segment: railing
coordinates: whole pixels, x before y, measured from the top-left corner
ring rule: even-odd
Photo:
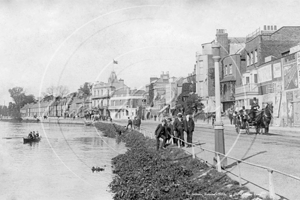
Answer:
[[[275,194],[275,192],[273,180],[273,174],[274,172],[285,176],[296,180],[300,182],[300,177],[299,177],[292,175],[286,173],[272,168],[257,164],[241,160],[218,152],[201,147],[202,144],[196,143],[189,143],[181,139],[171,135],[171,138],[174,138],[185,143],[185,144],[193,146],[192,147],[192,158],[196,160],[195,148],[199,147],[202,151],[206,151],[215,154],[217,158],[217,161],[215,166],[218,171],[218,172],[222,172],[222,162],[220,158],[220,156],[224,156],[224,158],[228,158],[236,161],[236,165],[238,166],[239,174],[238,172],[239,185],[242,186],[241,166],[239,164],[241,163],[254,167],[267,170],[269,181],[269,187],[268,192],[269,190],[269,196],[272,200],[276,199]],[[150,133],[145,130],[141,128],[139,131],[141,133],[146,137],[148,137],[152,139],[156,139],[153,133]],[[180,145],[178,141],[178,146]]]
[[[248,84],[246,85],[245,85],[238,87],[235,88],[235,94],[240,94],[250,92],[257,92],[257,93],[259,92],[258,87],[258,85],[256,84]]]

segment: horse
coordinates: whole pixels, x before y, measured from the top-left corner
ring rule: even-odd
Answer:
[[[265,134],[268,134],[269,130],[269,125],[271,121],[272,117],[272,106],[270,104],[266,104],[268,105],[263,109],[257,113],[255,120],[256,124],[256,134],[259,134],[261,128],[264,128],[265,130]]]

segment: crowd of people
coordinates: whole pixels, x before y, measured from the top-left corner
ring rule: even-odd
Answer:
[[[178,113],[176,118],[174,119],[174,123],[171,117],[167,118],[163,118],[160,123],[155,130],[155,134],[157,143],[157,150],[161,149],[165,149],[167,145],[168,145],[172,142],[177,145],[181,147],[185,147],[186,146],[187,148],[191,147],[192,139],[195,126],[194,120],[193,120],[191,115],[186,115],[185,117],[180,113]],[[131,129],[140,130],[141,124],[141,119],[138,117],[134,117],[133,121],[129,116],[128,118],[128,122],[126,128],[126,129],[131,128]],[[185,139],[184,134],[186,134],[187,139],[185,143]],[[162,143],[160,146],[160,141],[162,138]],[[187,146],[186,144],[187,141]]]
[[[180,113],[179,113],[172,124],[172,118],[162,119],[160,124],[159,124],[155,130],[155,134],[157,143],[157,147],[156,145],[157,150],[161,149],[165,149],[168,144],[172,142],[171,140],[173,139],[173,144],[183,147],[186,145],[187,148],[191,147],[193,134],[195,126],[195,124],[192,118],[192,116],[188,115],[184,118],[182,114]],[[187,143],[187,145],[185,144],[184,133],[186,133]],[[162,139],[163,140],[161,146],[160,143],[160,139]]]
[[[28,138],[33,139],[40,137],[39,136],[38,130],[35,134],[35,131],[31,131],[28,135]]]
[[[128,123],[126,127],[126,129],[128,129],[130,125],[131,130],[133,127],[133,129],[140,130],[141,123],[141,119],[138,117],[134,117],[134,118],[132,121],[130,117],[128,117]]]

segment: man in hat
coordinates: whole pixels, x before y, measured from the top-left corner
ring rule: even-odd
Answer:
[[[185,131],[187,134],[187,141],[189,144],[188,143],[187,148],[191,147],[192,139],[192,133],[193,135],[195,125],[193,120],[192,117],[193,116],[187,115],[186,118],[186,120],[184,120]]]
[[[170,136],[175,136],[174,131],[175,133],[174,128],[172,122],[172,118],[168,117],[170,118],[167,118],[167,126],[166,124],[168,133],[167,140],[169,142],[171,142],[172,137]],[[175,145],[175,138],[173,138],[173,142]]]
[[[180,146],[184,147],[185,146],[184,139],[184,123],[183,118],[181,113],[178,113],[173,125],[174,129],[176,132],[175,138],[176,137],[177,137],[181,139],[179,142]],[[177,145],[177,140],[176,143]]]
[[[258,104],[258,102],[256,98],[257,97],[254,97],[251,105],[250,116],[252,117],[252,121],[255,121],[256,115],[256,114],[258,111],[260,107]]]
[[[155,133],[157,144],[157,150],[159,150],[160,142],[160,138],[164,139],[163,140],[163,142],[161,148],[165,149],[165,146],[167,138],[168,133],[166,124],[166,120],[164,119],[162,119],[160,124],[158,124],[157,129],[156,127]]]
[[[245,115],[247,114],[245,107],[246,106],[242,106],[242,109],[239,111],[240,115],[244,116]]]

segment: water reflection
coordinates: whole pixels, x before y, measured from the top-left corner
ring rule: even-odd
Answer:
[[[39,124],[33,123],[14,123],[0,122],[0,129],[2,130],[0,144],[0,175],[1,179],[0,184],[0,199],[105,199],[112,199],[107,187],[112,178],[111,158],[117,155],[119,151],[121,154],[126,150],[123,144],[117,144],[114,139],[100,137],[93,127],[74,125]],[[34,142],[23,144],[23,137],[27,136],[29,132],[34,130],[37,131],[43,136],[40,142]],[[104,171],[92,173],[91,169],[93,166],[104,167]]]

